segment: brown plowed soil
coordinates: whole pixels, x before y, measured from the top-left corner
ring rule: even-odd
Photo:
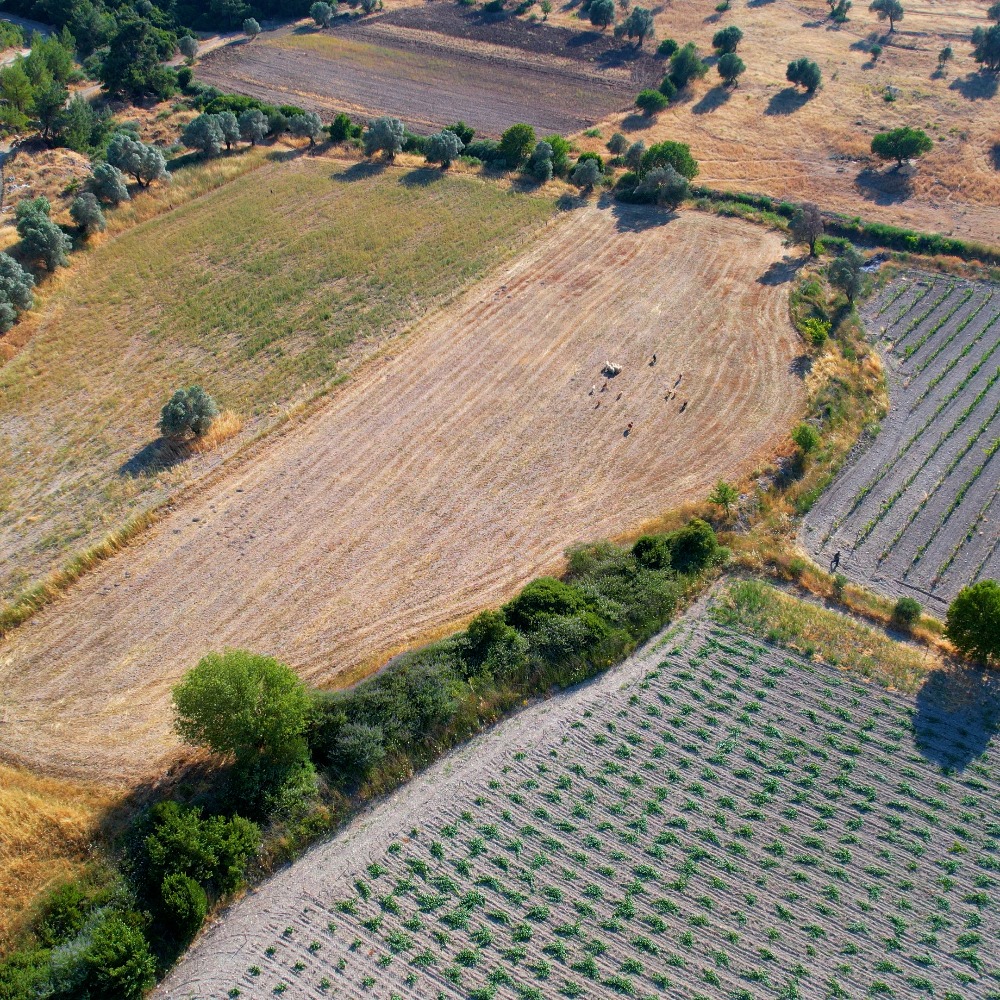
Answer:
[[[267,34],[251,44],[228,46],[209,55],[197,67],[198,81],[279,104],[294,104],[330,117],[333,111],[347,111],[360,119],[376,113],[401,117],[412,130],[426,133],[461,118],[483,135],[497,136],[513,122],[527,122],[543,133],[574,133],[613,111],[628,107],[640,87],[659,81],[663,65],[648,54],[614,42],[609,34],[533,24],[508,14],[492,18],[448,3],[400,9],[372,19],[340,21],[324,32],[307,26]]]
[[[7,702],[1,755],[44,770],[129,781],[162,766],[177,749],[170,732],[169,687],[207,651],[235,645],[280,656],[314,683],[326,684],[375,666],[396,649],[503,600],[530,578],[558,568],[567,545],[626,532],[679,503],[701,497],[720,476],[735,477],[778,443],[803,407],[803,393],[794,370],[800,342],[789,323],[781,236],[712,215],[589,206],[553,226],[516,262],[416,328],[395,355],[370,364],[320,411],[160,522],[144,542],[96,570],[68,595],[0,643],[0,682]],[[609,359],[624,367],[603,393],[600,368]]]

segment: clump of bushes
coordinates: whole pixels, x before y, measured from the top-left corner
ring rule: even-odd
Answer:
[[[922,612],[922,608],[918,601],[910,597],[903,597],[898,599],[893,610],[892,619],[893,625],[910,631],[919,620]]]

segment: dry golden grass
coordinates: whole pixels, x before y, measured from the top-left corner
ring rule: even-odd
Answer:
[[[731,11],[718,16],[704,0],[673,0],[656,15],[657,37],[696,42],[703,55],[711,54],[711,36],[722,26],[737,24],[745,33],[739,52],[748,67],[737,88],[724,92],[714,67],[675,104],[651,123],[631,115],[618,115],[601,125],[605,139],[623,123],[629,137],[650,143],[668,138],[688,142],[702,166],[699,181],[732,190],[756,191],[791,200],[810,199],[827,208],[895,224],[1000,243],[1000,175],[995,144],[1000,143],[1000,93],[990,101],[982,95],[992,78],[980,75],[967,41],[975,24],[985,24],[985,3],[974,0],[917,0],[905,4],[906,16],[874,66],[866,49],[886,31],[860,0],[854,3],[850,21],[838,29],[826,18],[828,6],[820,0],[775,0],[750,6],[743,0],[734,0]],[[868,161],[872,134],[901,125],[924,127],[935,140],[935,148],[922,161],[910,197],[877,180],[867,186],[856,181]],[[812,99],[802,102],[786,91],[785,71],[788,61],[801,55],[816,60],[823,70],[823,87]],[[936,75],[937,53],[950,43],[956,56],[943,76]],[[897,99],[889,104],[883,96],[889,85],[899,90]],[[580,140],[585,148],[599,148],[600,141]]]
[[[101,787],[42,777],[0,764],[0,943],[0,952],[8,947],[37,898],[59,882],[81,873],[91,857],[91,845],[103,815],[119,798],[118,794]]]
[[[5,162],[3,172],[5,187],[0,228],[0,243],[7,247],[18,239],[14,227],[14,207],[23,199],[45,196],[52,204],[52,216],[57,222],[70,224],[68,209],[77,191],[74,181],[80,183],[90,172],[90,164],[87,157],[64,148],[50,149],[45,147],[40,140],[23,145]]]
[[[772,453],[802,409],[801,382],[792,370],[802,345],[789,322],[781,235],[712,214],[589,206],[563,216],[515,262],[477,285],[459,302],[434,314],[348,382],[308,419],[290,422],[244,463],[232,466],[159,521],[140,544],[90,574],[58,603],[0,642],[0,678],[11,708],[5,754],[52,769],[127,781],[136,778],[136,761],[153,770],[177,752],[169,727],[169,687],[208,650],[237,645],[280,656],[315,683],[336,683],[381,665],[387,655],[505,599],[530,578],[560,568],[565,547],[592,538],[624,534],[677,505],[702,498],[720,476],[737,477]],[[626,370],[602,392],[600,367],[611,359]]]

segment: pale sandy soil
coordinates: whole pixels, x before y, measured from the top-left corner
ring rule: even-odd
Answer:
[[[253,460],[208,484],[134,547],[89,575],[66,596],[0,643],[0,685],[5,692],[0,756],[50,772],[129,782],[163,767],[178,750],[170,731],[169,687],[208,650],[239,646],[282,657],[313,683],[330,684],[373,668],[396,650],[505,599],[530,578],[558,568],[568,544],[627,532],[667,509],[704,495],[717,478],[747,472],[779,444],[804,406],[801,383],[792,370],[801,345],[788,320],[785,252],[778,233],[697,212],[670,218],[647,210],[587,207],[571,213],[508,267],[414,330],[392,355],[370,364],[312,418],[276,437]],[[604,394],[599,370],[606,359],[625,366]]]

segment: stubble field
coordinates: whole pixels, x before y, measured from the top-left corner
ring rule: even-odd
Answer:
[[[896,596],[913,596],[941,614],[961,587],[980,579],[1000,577],[1000,440],[997,418],[1000,413],[1000,289],[990,283],[974,283],[916,272],[897,278],[866,303],[862,311],[866,326],[888,362],[891,407],[874,440],[864,447],[806,517],[802,536],[808,548],[825,563],[839,550],[844,574]]]
[[[448,998],[544,1000],[551,997],[830,998],[939,996],[951,1000],[996,997],[1000,957],[998,759],[989,737],[997,722],[997,691],[955,706],[946,675],[932,675],[915,699],[874,689],[850,674],[777,648],[745,631],[724,595],[720,622],[710,614],[684,622],[653,647],[593,683],[528,710],[440,764],[243,900],[195,946],[156,994],[174,1000],[256,997]]]
[[[412,130],[426,133],[458,120],[464,120],[482,134],[495,137],[514,122],[527,122],[543,133],[571,134],[630,104],[638,88],[657,79],[658,65],[651,57],[621,58],[620,49],[596,31],[584,38],[576,31],[513,19],[495,19],[450,3],[397,9],[377,17],[337,24],[323,32],[306,27],[267,33],[252,44],[226,47],[209,55],[196,67],[199,81],[277,103],[292,103],[329,116],[344,110],[361,120],[380,113],[401,117]]]
[[[772,453],[804,405],[798,370],[799,339],[789,324],[781,237],[741,222],[702,214],[588,206],[566,217],[518,259],[413,331],[392,355],[368,365],[315,416],[281,434],[250,461],[215,480],[153,528],[144,542],[89,574],[72,592],[0,643],[0,679],[9,707],[3,754],[41,769],[128,782],[160,767],[178,751],[170,732],[169,689],[207,650],[238,645],[282,657],[313,683],[334,684],[378,666],[397,646],[415,642],[507,597],[530,578],[559,567],[564,549],[575,542],[628,532],[684,501],[701,498],[720,476],[735,477]],[[603,393],[601,368],[609,360],[624,367]]]

